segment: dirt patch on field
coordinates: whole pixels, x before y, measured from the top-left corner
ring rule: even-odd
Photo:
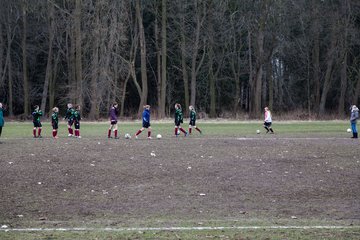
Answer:
[[[247,219],[284,219],[343,221],[358,224],[360,219],[360,153],[359,142],[348,139],[305,139],[257,138],[253,139],[219,138],[208,138],[204,136],[200,138],[172,138],[150,141],[142,139],[121,140],[87,139],[12,139],[2,140],[0,168],[1,183],[0,194],[0,222],[15,227],[42,221],[66,223],[73,222],[79,225],[87,221],[113,225],[131,225],[143,222],[165,222],[177,224],[185,221],[227,221]]]

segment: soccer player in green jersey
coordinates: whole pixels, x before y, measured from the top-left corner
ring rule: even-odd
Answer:
[[[201,135],[202,131],[196,126],[196,112],[193,106],[191,105],[189,106],[190,114],[189,130],[189,134],[193,133],[192,132],[192,128],[195,128]]]
[[[178,136],[179,134],[178,130],[182,131],[183,132],[185,137],[189,134],[180,126],[183,121],[183,116],[181,106],[179,103],[176,103],[175,106],[175,136]]]
[[[75,133],[75,137],[80,138],[81,138],[80,133],[80,122],[81,118],[80,111],[80,105],[77,105],[74,112],[74,117]]]
[[[40,119],[40,118],[43,114],[41,110],[40,110],[38,105],[35,105],[34,107],[34,111],[32,112],[33,120],[33,126],[34,124],[33,133],[33,137],[36,138],[41,138],[42,125]],[[36,130],[38,130],[38,136],[36,136]]]
[[[52,109],[53,111],[51,118],[51,121],[53,129],[52,136],[53,134],[53,138],[58,138],[57,134],[58,128],[58,115],[59,109],[56,107],[55,107]]]
[[[73,136],[73,131],[72,126],[74,122],[74,113],[75,111],[72,104],[68,102],[67,107],[68,108],[65,115],[65,119],[69,120],[68,121],[68,132],[69,132],[68,136],[71,137]]]

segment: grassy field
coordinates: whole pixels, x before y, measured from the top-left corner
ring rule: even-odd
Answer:
[[[319,121],[307,122],[309,121],[297,122],[288,121],[284,122],[278,122],[273,124],[273,128],[278,136],[286,137],[349,137],[350,135],[346,131],[350,126],[349,122],[345,121]],[[256,137],[256,130],[260,130],[262,134],[266,132],[262,127],[262,122],[246,122],[222,121],[200,122],[196,123],[206,136],[219,137]],[[8,122],[3,129],[2,137],[5,138],[28,137],[32,137],[32,123],[30,122],[23,123],[13,122]],[[81,135],[84,137],[89,137],[102,138],[106,136],[109,125],[107,122],[81,122]],[[152,125],[153,136],[159,133],[166,137],[171,137],[173,134],[173,122],[153,122]],[[134,134],[141,126],[141,122],[126,122],[122,123],[119,123],[119,132],[123,135],[126,133]],[[42,135],[45,137],[51,137],[51,131],[52,131],[50,123],[43,123],[43,131]],[[67,137],[67,131],[66,122],[61,122],[59,128],[59,137]],[[184,129],[187,130],[187,124],[183,124]]]
[[[51,125],[43,123],[43,139],[32,139],[32,123],[6,122],[0,141],[0,173],[2,185],[0,189],[0,239],[360,239],[360,190],[358,186],[360,178],[360,141],[351,139],[346,130],[350,124],[345,121],[303,122],[277,122],[273,125],[276,135],[264,134],[261,122],[199,121],[198,125],[203,131],[202,135],[196,133],[186,138],[173,136],[173,124],[169,122],[152,122],[153,136],[160,133],[164,139],[148,141],[144,132],[138,139],[125,140],[123,136],[127,133],[134,134],[141,125],[139,122],[126,122],[118,124],[122,139],[107,139],[108,124],[104,122],[92,123],[83,122],[81,126],[82,139],[67,138],[66,122],[60,124],[59,139],[51,140]],[[259,128],[262,134],[255,134]],[[73,228],[83,228],[80,232]]]

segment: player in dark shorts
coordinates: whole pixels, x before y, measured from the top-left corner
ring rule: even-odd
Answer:
[[[67,106],[68,108],[65,115],[65,119],[69,120],[68,121],[68,132],[69,132],[68,136],[71,137],[73,136],[73,131],[72,126],[74,122],[74,113],[75,111],[72,104],[70,103],[68,103]]]
[[[51,118],[51,122],[53,130],[52,132],[53,138],[58,138],[57,134],[58,128],[58,115],[59,109],[56,107],[55,107],[52,109],[53,111]]]
[[[80,111],[80,105],[77,105],[74,112],[74,117],[75,133],[75,137],[77,138],[81,138],[80,133],[80,122],[81,118]]]
[[[43,114],[41,110],[40,110],[38,105],[35,105],[34,107],[34,111],[32,112],[33,122],[34,127],[33,130],[33,137],[36,138],[42,138],[41,133],[42,129],[42,125],[40,119],[40,118]],[[38,131],[38,136],[36,136],[36,132]]]
[[[175,127],[174,132],[176,137],[177,136],[179,135],[179,130],[183,132],[185,137],[189,134],[181,127],[181,123],[183,123],[183,116],[181,106],[179,103],[176,103],[175,106]]]
[[[191,105],[189,106],[190,114],[189,130],[189,134],[193,133],[192,132],[192,128],[195,128],[201,135],[202,131],[196,126],[196,112],[193,106]]]
[[[143,131],[146,129],[148,129],[148,139],[151,139],[151,132],[150,115],[150,105],[145,105],[144,108],[144,110],[142,114],[142,128],[138,130],[136,134],[135,133],[135,138],[138,138],[138,135]]]
[[[110,109],[109,114],[110,122],[110,126],[108,130],[108,138],[111,138],[111,132],[114,131],[115,139],[118,139],[118,124],[117,126],[118,120],[118,116],[117,118],[118,112],[118,105],[115,101],[115,103],[113,103]]]

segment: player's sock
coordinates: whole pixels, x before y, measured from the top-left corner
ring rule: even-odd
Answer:
[[[116,139],[118,136],[118,130],[116,130],[114,131],[115,137]]]
[[[111,129],[109,129],[108,132],[108,138],[112,137],[111,136]]]
[[[56,135],[56,130],[53,130],[52,133],[53,137],[57,136]]]
[[[193,133],[192,132],[192,128],[190,126],[189,130],[189,134]]]
[[[42,129],[40,127],[38,130],[38,136],[41,136],[41,133]]]
[[[175,126],[174,131],[175,136],[179,135],[178,134],[178,127],[177,129]]]
[[[151,136],[151,131],[148,131],[148,138],[152,137]]]
[[[136,136],[137,136],[142,132],[140,128],[140,131],[139,129],[135,135]]]
[[[33,131],[33,136],[36,137],[36,128],[34,128]]]
[[[181,131],[185,134],[187,134],[187,132],[181,127],[180,126],[180,131]]]
[[[270,133],[274,133],[273,129],[270,127],[269,130],[272,132]]]
[[[269,131],[269,128],[265,126],[264,128],[268,131],[266,133],[270,132]]]
[[[194,128],[200,133],[202,133],[202,132],[198,127]]]

